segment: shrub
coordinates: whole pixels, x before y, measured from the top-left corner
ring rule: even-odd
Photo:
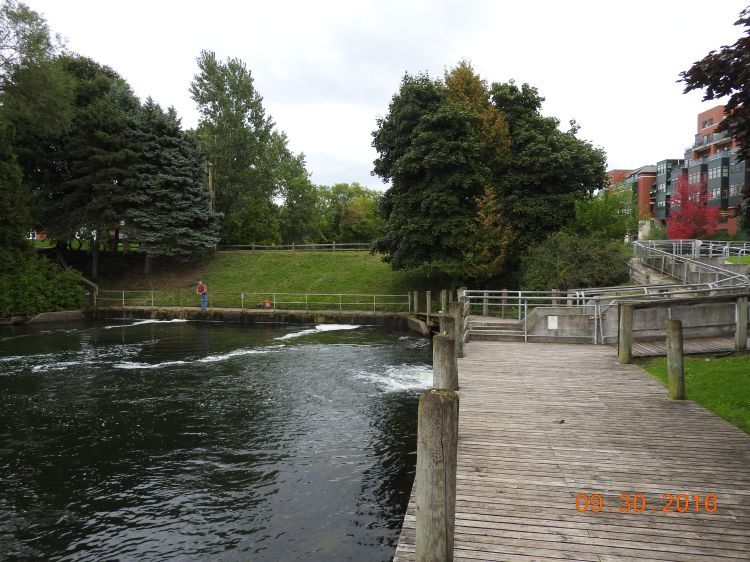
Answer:
[[[72,269],[61,270],[53,263],[41,256],[33,256],[9,273],[0,276],[0,318],[16,315],[32,315],[42,312],[82,308],[85,301],[85,293],[80,281],[80,274]]]
[[[549,236],[546,241],[534,248],[525,256],[522,266],[522,287],[526,290],[535,290],[566,289],[617,285],[628,279],[629,270],[627,262],[629,255],[629,247],[622,242],[602,239],[589,236],[579,236],[565,232],[558,232]]]

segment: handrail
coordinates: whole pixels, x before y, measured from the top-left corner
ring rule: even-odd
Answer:
[[[297,293],[275,292],[232,292],[210,291],[207,305],[211,308],[247,309],[252,308],[268,308],[274,310],[328,310],[332,309],[354,311],[409,311],[409,297],[405,294],[337,293]],[[164,306],[169,307],[199,307],[199,301],[191,290],[166,291],[146,290],[141,291],[109,290],[101,290],[97,301],[103,305],[117,307],[135,306],[148,307]],[[263,305],[264,301],[268,301],[268,306]]]
[[[578,309],[593,321],[593,343],[604,343],[605,338],[603,318],[609,309],[620,301],[643,302],[671,301],[677,304],[682,300],[699,297],[727,296],[746,293],[750,288],[750,282],[746,275],[698,261],[702,257],[724,256],[730,254],[744,255],[750,252],[750,242],[736,242],[684,240],[671,241],[635,241],[634,246],[634,256],[652,267],[684,282],[648,285],[627,285],[558,291],[464,290],[462,294],[469,306],[464,312],[467,319],[471,312],[471,307],[481,307],[482,312],[492,311],[489,318],[484,318],[480,325],[486,333],[494,329],[498,333],[522,335],[527,342],[529,329],[528,314],[537,309],[564,307]],[[690,277],[698,275],[697,282]],[[473,332],[470,323],[467,332]]]

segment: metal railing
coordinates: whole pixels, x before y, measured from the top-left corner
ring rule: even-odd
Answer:
[[[332,310],[343,311],[402,312],[409,311],[410,299],[408,294],[342,294],[251,292],[229,292],[211,291],[208,298],[208,308],[250,309],[263,308],[274,310],[304,310],[313,311]],[[102,290],[96,297],[95,305],[102,307],[174,307],[172,308],[200,307],[200,297],[193,291],[124,291]]]
[[[746,286],[750,285],[746,275],[699,261],[701,257],[727,257],[731,255],[744,255],[750,247],[742,243],[736,246],[731,246],[726,243],[719,243],[684,240],[682,241],[651,241],[643,242],[637,241],[633,243],[634,257],[656,270],[687,283],[713,283],[716,287],[733,286]],[[670,244],[672,252],[666,251]],[[696,279],[691,279],[691,273]]]
[[[464,312],[467,322],[466,335],[476,334],[522,336],[525,342],[529,337],[529,319],[534,313],[540,318],[544,309],[565,309],[582,317],[577,320],[582,327],[576,334],[545,336],[559,338],[589,338],[594,343],[604,343],[605,339],[617,335],[605,333],[605,318],[608,311],[622,301],[657,301],[672,300],[678,306],[680,299],[692,299],[699,297],[744,294],[750,289],[750,282],[746,275],[701,262],[701,257],[726,257],[730,255],[744,255],[750,251],[750,242],[739,242],[682,240],[634,242],[634,256],[651,267],[684,282],[647,285],[630,285],[556,291],[465,290],[461,295],[467,304]]]

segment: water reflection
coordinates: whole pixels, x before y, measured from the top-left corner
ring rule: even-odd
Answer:
[[[422,340],[395,335],[367,327],[325,331],[286,327],[243,328],[218,324],[154,323],[135,325],[124,321],[120,327],[80,326],[41,333],[32,329],[0,333],[0,510],[0,550],[11,558],[71,560],[114,558],[138,560],[202,560],[220,555],[222,560],[390,560],[413,479],[417,392],[429,381],[429,350]]]

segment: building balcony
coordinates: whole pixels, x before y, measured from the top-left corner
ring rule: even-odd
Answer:
[[[694,150],[701,149],[722,142],[732,140],[729,136],[726,131],[718,133],[713,133],[704,137],[699,134],[696,135],[695,142],[692,148]]]

